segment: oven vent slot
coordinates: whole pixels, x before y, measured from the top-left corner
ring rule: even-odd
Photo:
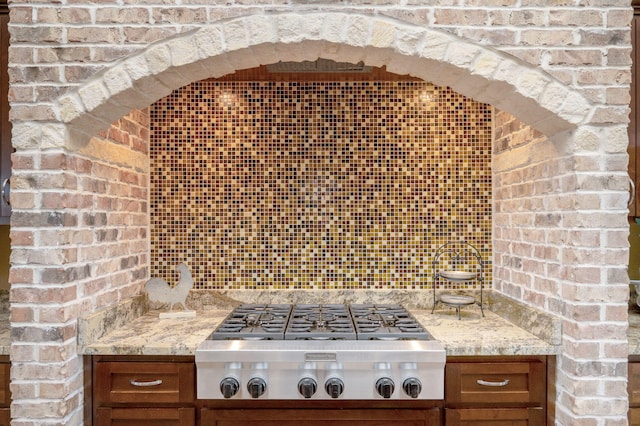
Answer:
[[[357,64],[345,62],[337,62],[336,61],[320,58],[315,61],[287,62],[282,61],[272,64],[267,65],[268,72],[273,73],[345,73],[368,73],[372,71],[372,67],[366,65],[361,61]]]

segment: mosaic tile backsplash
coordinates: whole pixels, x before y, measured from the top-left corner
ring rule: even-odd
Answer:
[[[420,81],[252,82],[204,80],[182,88],[151,106],[151,275],[175,283],[177,263],[187,263],[198,289],[429,289],[433,284],[432,258],[439,247],[450,241],[464,240],[478,248],[485,262],[485,282],[491,283],[491,166],[492,128],[490,107],[444,88]],[[478,282],[443,284],[451,288],[476,287]],[[475,259],[456,268],[474,268]]]

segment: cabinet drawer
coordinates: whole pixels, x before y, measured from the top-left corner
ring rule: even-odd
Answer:
[[[632,406],[636,406],[640,405],[640,362],[630,362],[628,365],[628,382],[629,404]]]
[[[536,426],[544,424],[544,409],[539,408],[499,409],[494,408],[488,409],[445,409],[445,424],[448,426],[456,426],[460,425],[473,426],[477,425],[488,426],[500,425],[519,426]]]
[[[10,387],[9,389],[10,381],[10,363],[0,363],[0,408],[6,408],[10,407],[11,402]]]
[[[11,424],[11,415],[10,408],[0,408],[0,426],[10,426]]]
[[[192,404],[195,398],[195,381],[194,374],[195,368],[193,363],[159,362],[97,362],[95,369],[95,378],[94,389],[96,406],[108,406],[114,404],[176,404],[185,403]]]
[[[440,408],[421,409],[324,409],[214,409],[202,408],[201,413],[201,426],[208,426],[313,426],[373,426],[390,425],[413,426],[432,426],[441,424]]]
[[[155,426],[195,426],[195,408],[103,408],[96,409],[96,415],[95,422],[96,426],[113,426],[117,425],[126,426]]]
[[[521,362],[461,362],[447,363],[445,370],[445,399],[447,405],[456,404],[490,404],[494,406],[544,406],[546,394],[546,372],[545,363],[538,361],[525,361]]]
[[[640,425],[640,408],[630,408],[628,414],[628,422],[630,426],[636,426]]]

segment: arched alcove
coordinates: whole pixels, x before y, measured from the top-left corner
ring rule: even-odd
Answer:
[[[384,66],[391,72],[410,75],[441,86],[449,87],[463,95],[491,105],[516,117],[544,135],[537,144],[518,147],[500,158],[501,181],[500,214],[515,206],[519,209],[516,215],[504,215],[495,226],[499,235],[502,271],[498,279],[519,282],[515,287],[500,289],[511,296],[526,298],[520,291],[536,285],[536,279],[543,277],[551,292],[559,290],[551,281],[568,282],[570,287],[576,275],[557,264],[557,247],[566,243],[565,229],[574,225],[574,208],[581,208],[580,180],[575,177],[573,150],[580,150],[584,145],[597,146],[599,133],[581,127],[589,124],[595,107],[577,90],[562,84],[544,71],[502,52],[470,42],[444,32],[384,17],[334,12],[310,12],[306,13],[274,13],[245,16],[219,22],[154,43],[102,71],[57,99],[52,108],[55,121],[14,122],[14,145],[20,150],[61,150],[67,156],[104,155],[108,162],[121,163],[138,171],[137,182],[145,175],[145,155],[111,147],[108,140],[92,146],[93,137],[133,110],[144,108],[176,89],[196,81],[280,61],[301,61],[325,58],[343,62],[362,62],[375,66]],[[90,268],[68,270],[45,278],[60,281],[70,289],[61,301],[70,310],[61,323],[79,312],[111,305],[132,295],[126,291],[114,291],[106,297],[81,301],[87,305],[78,310],[73,304],[74,291]],[[552,265],[531,279],[523,269],[522,257],[536,257],[535,267],[544,268],[547,260]],[[15,369],[16,391],[20,390],[20,384],[40,380],[26,369]],[[529,300],[533,304],[553,312],[564,312],[559,298],[550,301]],[[93,215],[93,206],[72,205],[88,222],[103,217]],[[89,175],[96,172],[88,165],[74,159],[74,164],[59,164]],[[77,223],[65,222],[66,216],[50,216],[38,219],[59,221],[54,225],[73,228]],[[100,168],[102,180],[121,179],[112,168]],[[569,347],[567,360],[559,365],[571,375],[574,352]],[[19,227],[32,226],[31,217],[17,215],[13,221]],[[83,368],[73,362],[74,369],[65,370],[66,378],[72,378]],[[582,330],[571,328],[572,338],[580,340]],[[542,176],[531,182],[532,173]],[[98,185],[92,190],[98,194],[102,188]],[[565,195],[576,200],[566,203]],[[79,244],[69,238],[68,245]],[[576,249],[587,250],[586,243]],[[27,259],[25,265],[38,260]],[[16,342],[22,338],[16,331]]]

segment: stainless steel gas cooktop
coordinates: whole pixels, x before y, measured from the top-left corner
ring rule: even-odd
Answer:
[[[432,340],[433,338],[411,314],[400,305],[388,304],[300,304],[296,305],[278,304],[246,304],[238,307],[219,325],[209,338],[215,340]]]
[[[196,350],[197,380],[198,399],[207,399],[443,399],[445,350],[410,313],[400,305],[388,304],[302,304],[298,305],[278,304],[245,304],[236,308]]]

